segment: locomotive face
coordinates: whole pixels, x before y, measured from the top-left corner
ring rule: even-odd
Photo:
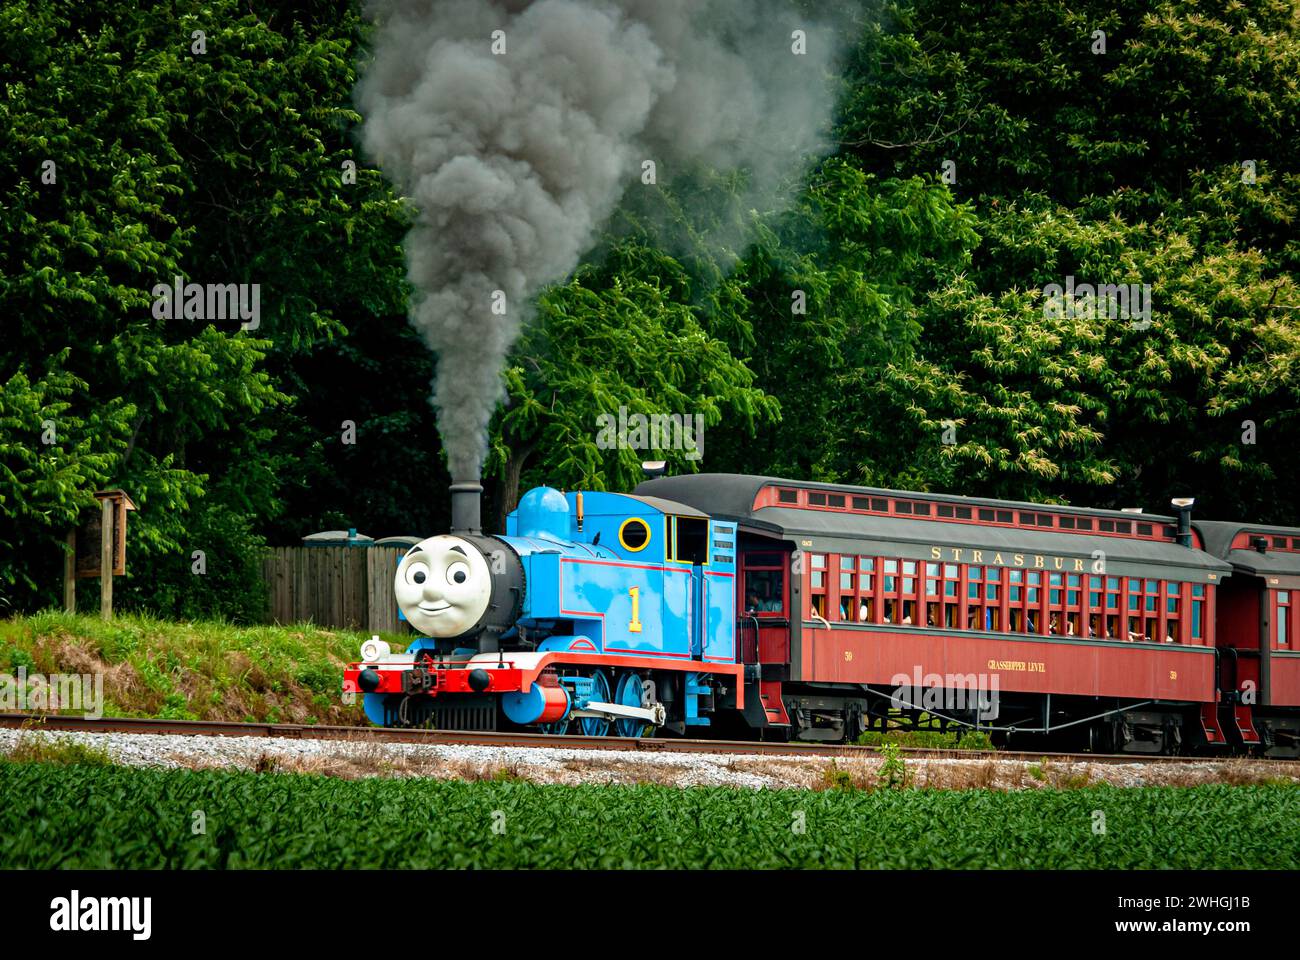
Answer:
[[[448,638],[458,636],[474,626],[487,610],[491,596],[492,580],[487,561],[475,546],[459,537],[440,535],[422,541],[403,558],[395,577],[395,595],[401,610],[414,628],[429,636]]]

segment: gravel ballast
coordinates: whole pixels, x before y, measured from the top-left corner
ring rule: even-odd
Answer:
[[[681,786],[724,786],[746,789],[823,788],[833,785],[871,787],[879,781],[881,760],[874,758],[829,759],[824,757],[672,753],[640,754],[634,752],[503,746],[407,744],[333,740],[111,733],[57,732],[0,729],[0,753],[9,754],[26,743],[75,743],[106,752],[116,764],[149,767],[313,773],[351,778],[418,776],[462,780],[517,779],[556,784],[625,784],[652,783]],[[1000,759],[991,754],[987,759],[906,759],[907,782],[914,787],[1020,789],[1108,784],[1121,787],[1215,783],[1300,782],[1296,763],[1209,759],[1201,762],[1063,763]]]

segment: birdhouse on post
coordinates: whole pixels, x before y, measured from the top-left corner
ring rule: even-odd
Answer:
[[[65,609],[75,613],[75,579],[99,577],[101,582],[101,616],[107,620],[112,614],[112,578],[126,574],[125,556],[127,513],[138,509],[122,489],[97,491],[94,495],[99,502],[99,511],[69,536],[68,558],[65,562]]]

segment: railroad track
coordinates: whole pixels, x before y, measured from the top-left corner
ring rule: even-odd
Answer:
[[[73,716],[38,714],[0,714],[0,728],[74,732],[253,737],[442,745],[464,745],[617,751],[621,752],[834,757],[876,756],[880,749],[873,746],[752,741],[727,741],[669,738],[634,738],[536,734],[516,732],[448,731],[367,727],[130,718],[89,719]],[[914,759],[996,759],[1101,763],[1196,762],[1215,758],[1124,754],[1096,754],[1055,752],[993,751],[900,747],[899,753]]]

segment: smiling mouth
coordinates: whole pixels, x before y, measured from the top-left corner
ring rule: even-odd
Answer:
[[[451,605],[445,602],[439,604],[423,603],[418,604],[418,609],[427,614],[434,615],[438,614],[450,609]]]

